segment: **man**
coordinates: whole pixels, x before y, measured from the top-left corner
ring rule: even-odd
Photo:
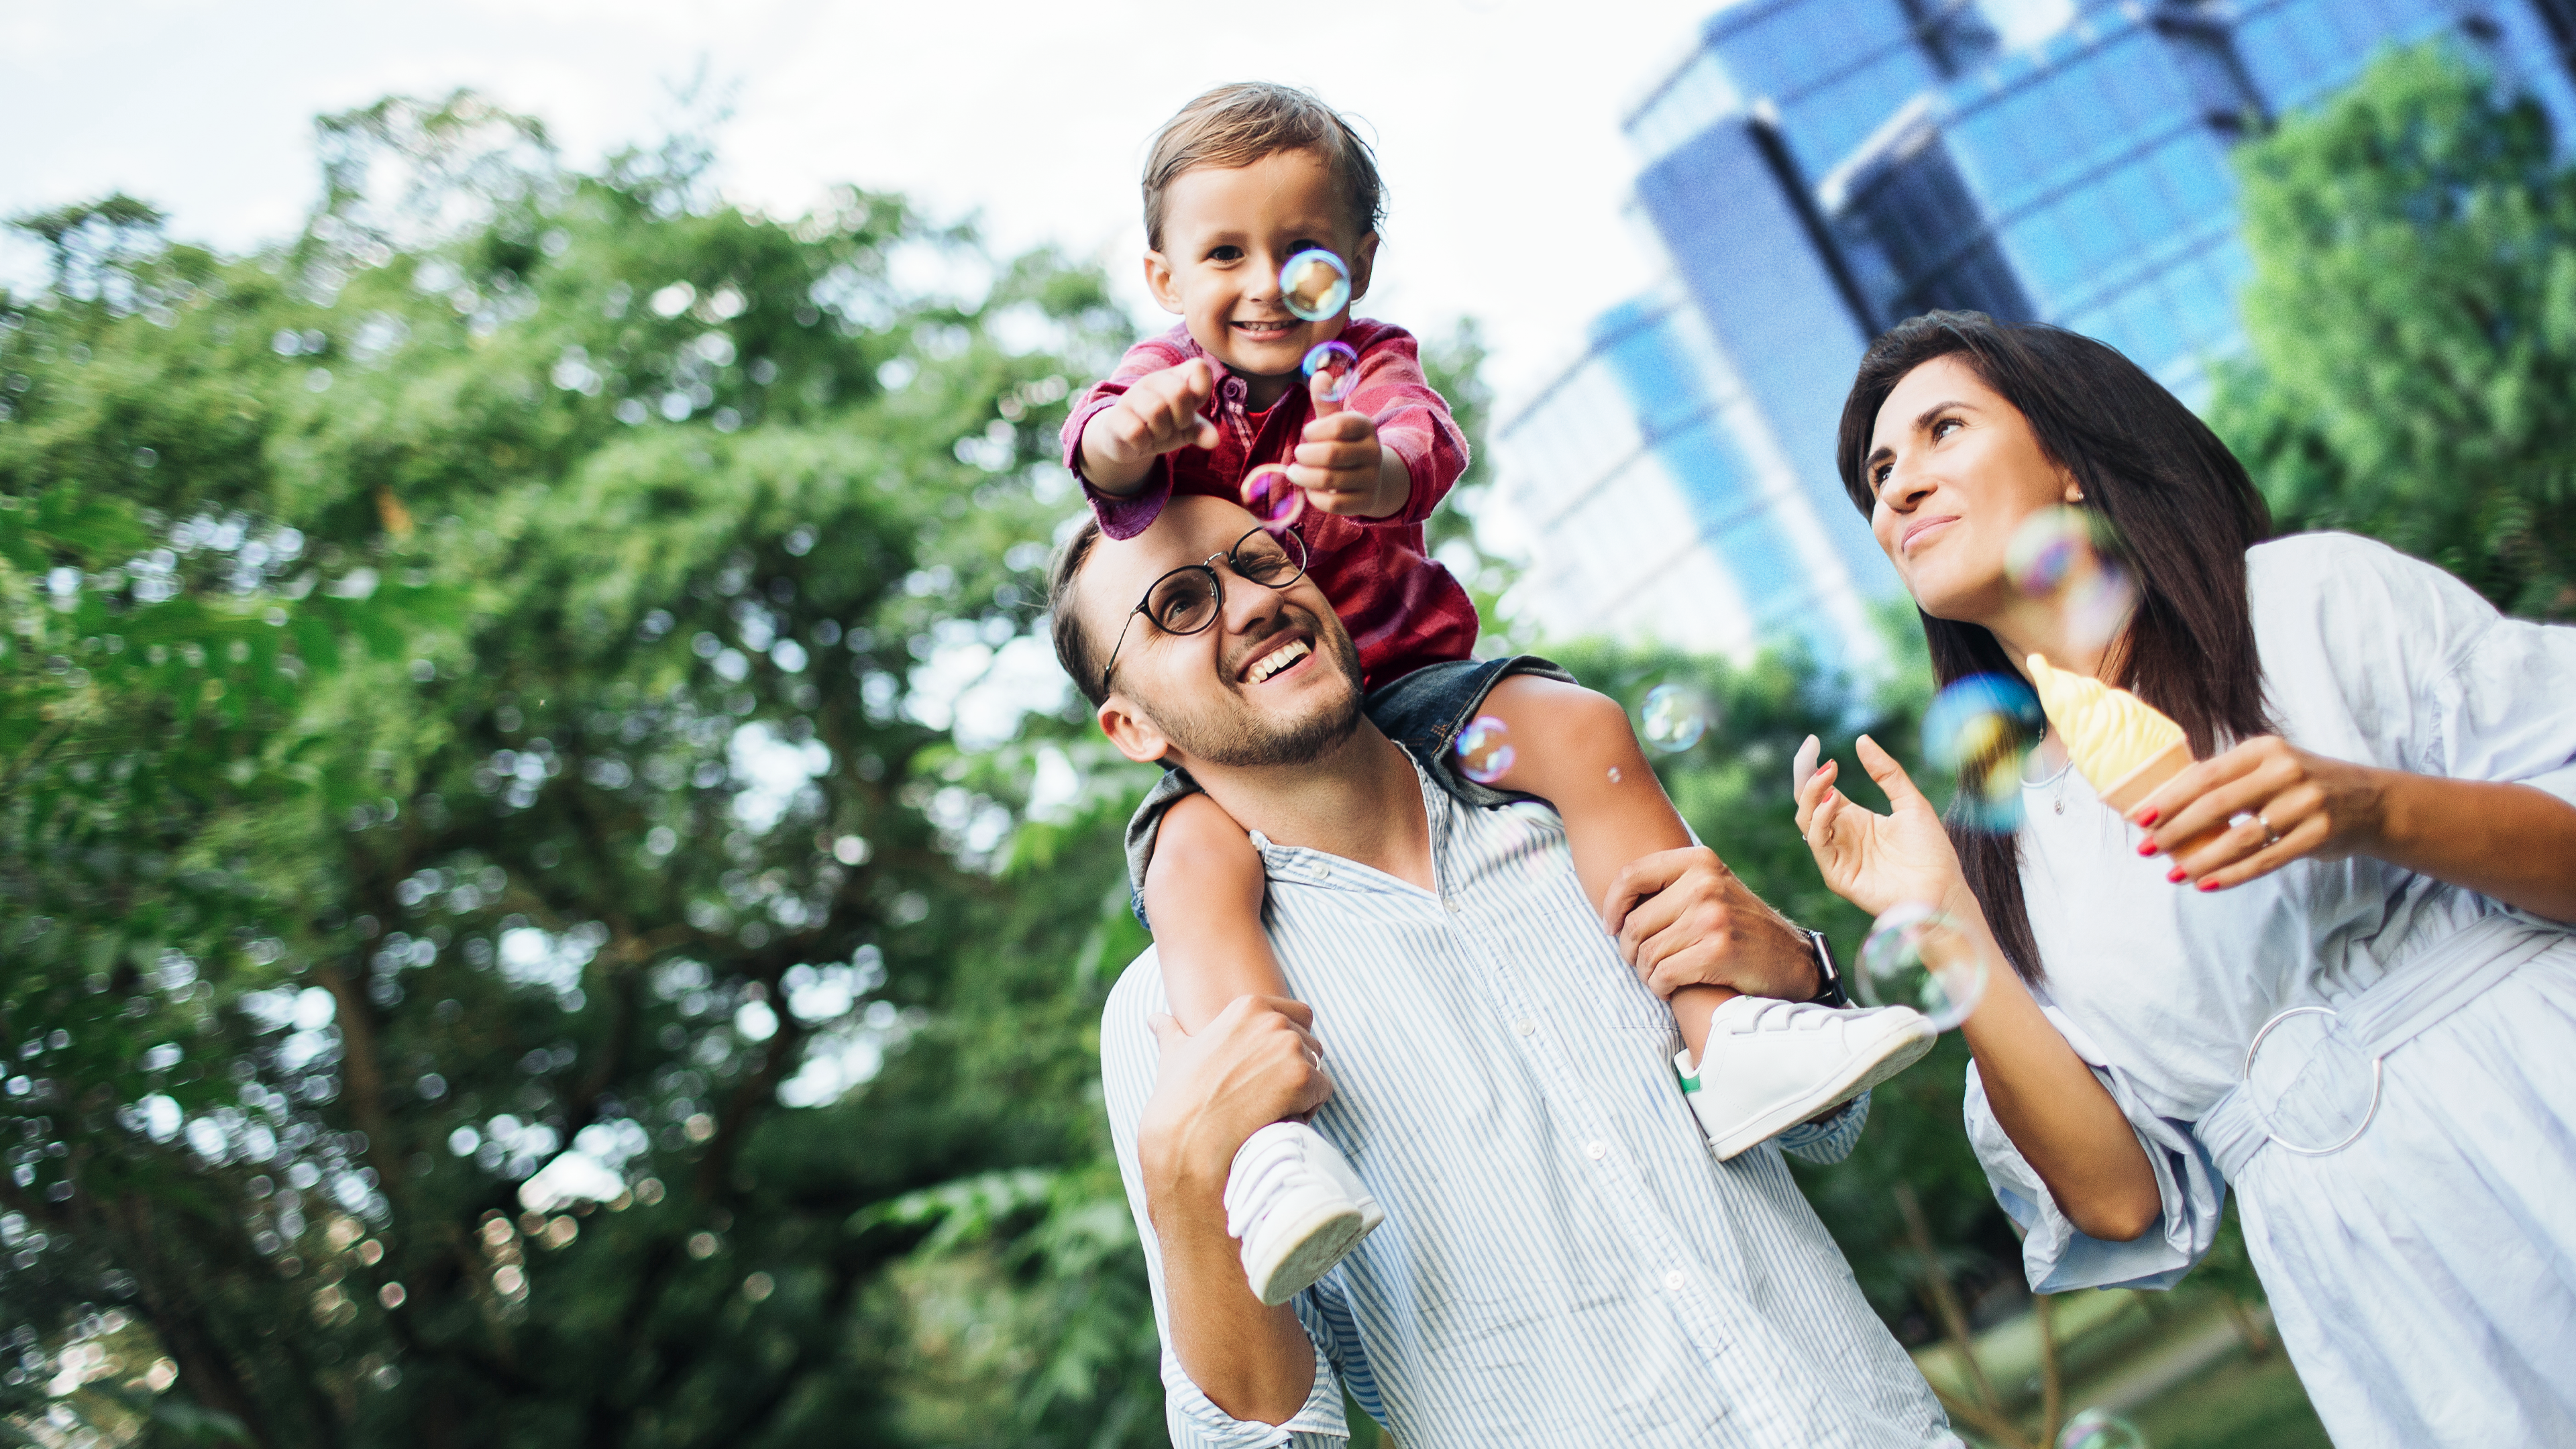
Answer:
[[[1329,604],[1308,580],[1264,588],[1216,561],[1222,597],[1210,628],[1176,635],[1130,609],[1168,571],[1226,557],[1255,521],[1223,499],[1176,497],[1142,535],[1111,542],[1087,526],[1059,561],[1052,594],[1060,657],[1077,679],[1097,679],[1111,638],[1125,634],[1097,718],[1127,756],[1181,766],[1254,837],[1268,873],[1270,940],[1299,1000],[1241,998],[1193,1036],[1170,1021],[1150,950],[1124,974],[1103,1015],[1103,1069],[1113,1133],[1153,1279],[1173,1441],[1181,1446],[1323,1445],[1345,1439],[1344,1388],[1411,1449],[1514,1443],[1688,1446],[1956,1445],[1927,1387],[1869,1308],[1773,1149],[1715,1161],[1673,1083],[1671,1015],[1626,964],[1574,880],[1560,832],[1515,810],[1464,809],[1362,715],[1354,649]],[[1292,1304],[1266,1308],[1247,1287],[1222,1195],[1235,1154],[1258,1128],[1302,1113],[1351,1160],[1387,1221]],[[1653,856],[1633,868],[1653,896],[1635,929],[1699,929],[1701,979],[1795,1001],[1820,994],[1812,947],[1702,850]],[[1831,1156],[1846,1152],[1864,1114],[1860,1104],[1782,1143]],[[1255,686],[1236,678],[1246,661],[1295,637],[1312,656]]]

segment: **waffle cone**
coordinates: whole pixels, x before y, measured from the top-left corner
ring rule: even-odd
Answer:
[[[2187,743],[2178,742],[2141,764],[2100,793],[2101,800],[2124,817],[2156,790],[2194,763]],[[2224,830],[2224,826],[2170,846],[2165,855],[2169,858],[2191,851]]]

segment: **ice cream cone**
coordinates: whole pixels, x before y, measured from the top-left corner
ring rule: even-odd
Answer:
[[[2176,743],[2130,771],[2099,794],[2103,802],[2125,817],[2150,795],[2195,762],[2187,743]],[[2222,827],[2174,844],[2165,853],[2170,858],[2193,850],[2222,831]]]
[[[2101,792],[2102,801],[2124,816],[2145,798],[2194,762],[2187,743],[2175,743],[2130,771]]]

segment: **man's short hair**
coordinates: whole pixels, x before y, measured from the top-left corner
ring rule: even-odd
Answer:
[[[1074,595],[1077,578],[1102,535],[1096,516],[1086,515],[1073,535],[1059,551],[1049,570],[1048,597],[1052,641],[1059,664],[1095,708],[1107,698],[1100,664],[1095,661],[1093,643],[1078,615]]]
[[[1161,251],[1168,189],[1184,172],[1203,167],[1230,169],[1248,166],[1279,152],[1303,150],[1315,153],[1332,176],[1357,233],[1376,231],[1383,217],[1383,187],[1371,150],[1345,119],[1308,90],[1267,82],[1248,82],[1215,87],[1189,102],[1155,134],[1143,175],[1144,222],[1150,249]]]

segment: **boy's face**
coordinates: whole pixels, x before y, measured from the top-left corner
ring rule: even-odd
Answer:
[[[1342,333],[1349,309],[1320,323],[1301,320],[1285,306],[1278,283],[1281,267],[1296,253],[1316,247],[1333,251],[1350,267],[1353,302],[1366,292],[1378,235],[1357,233],[1323,160],[1310,150],[1280,151],[1240,169],[1196,168],[1177,176],[1166,193],[1163,248],[1145,256],[1146,282],[1164,309],[1180,316],[1200,347],[1235,373],[1264,378],[1294,377],[1309,349]]]

